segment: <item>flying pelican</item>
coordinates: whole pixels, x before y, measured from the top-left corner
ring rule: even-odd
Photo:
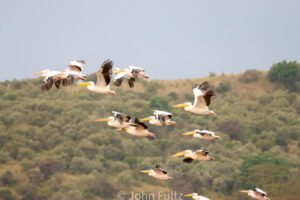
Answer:
[[[132,135],[142,137],[147,137],[149,139],[155,139],[156,137],[156,135],[155,134],[148,131],[148,126],[142,122],[137,118],[135,118],[130,120],[130,127],[126,128],[125,127],[126,132]]]
[[[175,125],[176,123],[176,122],[171,120],[172,116],[172,113],[166,112],[167,111],[154,110],[153,116],[152,116],[145,118],[141,119],[141,121],[149,121],[150,124],[158,126],[168,126]]]
[[[247,193],[248,195],[249,196],[253,198],[253,199],[262,200],[271,200],[267,197],[267,193],[264,191],[258,188],[253,188],[255,189],[247,190],[242,190],[239,192]]]
[[[190,197],[195,200],[210,200],[210,199],[203,196],[201,196],[196,193],[193,193],[184,195],[186,197]]]
[[[130,123],[129,122],[131,118],[131,117],[125,114],[119,112],[113,111],[112,110],[113,116],[107,117],[109,118],[104,118],[98,119],[95,121],[102,122],[107,122],[108,126],[115,127],[113,128],[118,128],[120,130],[125,130],[125,128],[129,128],[130,127]]]
[[[207,154],[209,154],[209,152],[205,150],[198,150],[194,152],[190,150],[186,150],[181,152],[180,152],[173,155],[173,157],[177,157],[184,156],[183,162],[188,163],[190,163],[194,160],[202,160],[206,161],[213,160],[215,159]]]
[[[148,175],[153,177],[157,179],[166,180],[170,180],[173,178],[169,176],[168,177],[168,172],[165,170],[159,167],[161,166],[157,165],[156,165],[155,169],[144,170],[140,172],[144,173],[148,174]]]
[[[214,133],[214,132],[206,130],[200,130],[198,129],[196,130],[184,133],[182,135],[188,136],[192,135],[194,138],[198,138],[206,140],[212,140],[221,138]]]
[[[116,68],[113,71],[116,75],[114,79],[114,85],[118,87],[122,85],[123,80],[127,80],[128,82],[129,87],[132,88],[134,87],[134,82],[139,79],[145,80],[149,79],[149,77],[146,73],[145,70],[139,67],[133,66],[129,66],[129,68],[122,69]]]
[[[105,94],[115,95],[116,93],[116,92],[110,89],[110,85],[112,73],[113,61],[109,60],[105,60],[99,69],[97,73],[97,80],[96,84],[92,81],[79,83],[80,86],[86,86],[88,90],[98,93]]]
[[[216,113],[208,108],[211,102],[211,97],[215,95],[214,91],[210,88],[209,83],[206,81],[201,84],[197,86],[193,89],[194,97],[194,101],[193,105],[191,102],[186,102],[182,104],[178,104],[173,106],[175,108],[184,108],[185,111],[191,112],[195,114],[204,115],[216,115]]]
[[[48,69],[40,71],[40,72],[33,74],[42,77],[44,77],[43,85],[41,86],[42,90],[50,90],[54,84],[57,89],[59,89],[61,85],[63,86],[67,86],[72,84],[76,81],[80,80],[84,80],[87,78],[86,77],[82,72],[85,61],[81,60],[77,60],[79,61],[71,61],[69,65],[68,65],[70,69],[66,69],[63,71],[52,71]]]

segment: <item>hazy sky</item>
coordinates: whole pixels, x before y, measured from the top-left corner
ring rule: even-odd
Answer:
[[[0,0],[0,70],[0,80],[18,78],[30,78],[34,72],[44,69],[64,69],[66,64],[72,59],[83,59],[87,61],[86,74],[96,71],[103,60],[107,58],[114,60],[115,66],[124,67],[132,64],[146,68],[153,79],[170,79],[207,76],[210,72],[225,73],[240,72],[248,68],[267,69],[275,62],[283,60],[300,60],[300,0],[147,0],[31,0]]]

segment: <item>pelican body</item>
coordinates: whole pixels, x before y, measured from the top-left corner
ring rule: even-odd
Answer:
[[[114,128],[116,128],[120,130],[125,130],[125,129],[130,127],[130,123],[129,122],[131,118],[131,117],[125,114],[119,112],[113,111],[112,110],[113,116],[109,116],[108,118],[104,118],[98,119],[95,121],[102,122],[107,122],[108,126],[110,126]]]
[[[197,129],[197,130],[192,131],[181,134],[187,136],[193,136],[191,137],[207,140],[213,140],[221,138],[214,133],[214,132],[206,130],[201,130]]]
[[[184,195],[185,197],[189,197],[195,200],[211,200],[209,198],[199,195],[196,193],[193,193]]]
[[[109,85],[111,81],[112,71],[113,63],[112,61],[108,59],[109,60],[105,60],[101,66],[96,74],[97,74],[97,80],[95,84],[93,81],[79,83],[80,86],[85,86],[89,90],[96,93],[105,94],[115,95],[116,94],[115,91],[111,90]]]
[[[156,137],[156,135],[155,134],[148,131],[148,126],[142,122],[137,118],[130,120],[130,127],[125,129],[127,133],[132,135],[134,136],[143,137],[147,137],[149,139],[155,139]]]
[[[116,68],[113,71],[116,75],[114,79],[114,85],[118,87],[121,86],[122,82],[125,80],[127,80],[130,88],[133,88],[134,86],[135,81],[141,79],[141,80],[145,80],[149,79],[149,77],[146,73],[145,70],[139,67],[133,66],[129,66],[129,68],[122,69]]]
[[[243,190],[239,191],[241,192],[249,194],[247,195],[254,199],[261,200],[269,200],[271,199],[267,197],[267,193],[264,191],[258,188],[253,188],[255,189],[247,190]]]
[[[173,157],[178,157],[182,156],[184,157],[183,162],[187,163],[191,163],[193,160],[206,161],[214,160],[214,158],[208,155],[209,153],[208,151],[204,150],[198,150],[194,152],[190,150],[186,150],[181,152],[180,152],[173,155]]]
[[[161,166],[157,165],[156,165],[155,169],[144,170],[140,172],[144,173],[148,174],[148,175],[153,177],[157,179],[164,180],[170,180],[173,178],[169,176],[168,177],[168,172],[165,170],[159,167]]]
[[[141,121],[149,121],[150,124],[158,126],[171,126],[176,124],[176,122],[171,119],[173,115],[171,115],[173,114],[165,111],[155,110],[154,111],[153,116],[152,116],[145,118],[141,119]]]
[[[193,89],[194,97],[194,101],[193,105],[191,102],[186,102],[182,104],[178,104],[173,106],[175,108],[184,108],[185,111],[190,112],[195,114],[204,115],[216,115],[216,113],[214,111],[210,110],[208,106],[210,105],[211,101],[211,97],[215,95],[214,91],[211,89],[207,81],[204,82]]]

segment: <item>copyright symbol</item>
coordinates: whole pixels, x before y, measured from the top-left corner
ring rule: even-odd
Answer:
[[[120,190],[117,194],[117,199],[120,200],[125,200],[126,194],[125,192],[121,191]]]

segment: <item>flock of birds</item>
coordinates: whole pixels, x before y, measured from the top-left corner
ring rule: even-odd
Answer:
[[[130,88],[133,88],[136,81],[139,80],[148,80],[149,78],[144,69],[134,66],[122,69],[118,68],[113,68],[113,60],[105,60],[96,73],[97,77],[97,81],[84,81],[88,78],[83,72],[86,63],[82,60],[75,60],[70,62],[68,66],[70,68],[62,71],[58,71],[44,70],[35,74],[36,75],[44,78],[41,89],[48,91],[54,86],[58,89],[64,87],[75,84],[85,87],[92,92],[110,95],[116,95],[115,91],[111,90],[110,86],[112,83],[117,87],[121,86],[123,82],[127,82]],[[132,118],[130,116],[120,112],[112,111],[112,116],[105,118],[98,119],[95,121],[105,122],[111,127],[134,136],[142,137],[146,137],[150,139],[155,139],[156,135],[148,130],[148,126],[144,122],[148,122],[149,124],[161,127],[176,125],[176,122],[172,120],[172,113],[159,110],[154,110],[153,115],[142,119],[136,118],[138,117]],[[172,106],[175,108],[183,108],[185,111],[200,115],[217,115],[214,111],[209,109],[212,97],[216,94],[207,81],[206,81],[196,86],[193,90],[194,98],[194,103],[188,102]],[[209,161],[214,160],[206,149],[199,149],[195,151],[187,150],[174,154],[173,157],[183,157],[183,162],[188,163],[195,161]],[[214,133],[214,132],[206,130],[194,130],[182,134],[182,135],[207,140],[213,140],[221,138]],[[160,180],[168,180],[172,179],[166,170],[162,169],[158,164],[154,169],[143,170],[141,172]],[[269,200],[266,192],[258,188],[256,188],[249,190],[240,190],[254,199],[261,200]],[[186,194],[185,197],[190,197],[195,200],[209,200],[208,198],[201,196],[196,193],[192,193],[190,194]]]

